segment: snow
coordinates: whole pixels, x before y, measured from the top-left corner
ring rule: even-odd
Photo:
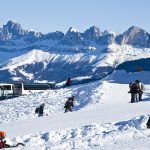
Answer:
[[[23,51],[21,56],[21,52],[3,52],[5,53],[0,52],[0,54],[2,53],[3,54],[0,58],[1,65],[0,70],[2,73],[3,71],[7,72],[10,77],[10,80],[13,79],[16,81],[22,80],[31,81],[35,79],[36,80],[42,81],[42,79],[50,81],[60,82],[64,81],[68,76],[71,76],[75,78],[81,76],[86,78],[86,71],[88,75],[90,78],[95,77],[97,78],[99,70],[102,68],[114,68],[120,64],[126,61],[136,60],[138,59],[145,58],[149,58],[150,56],[150,48],[137,48],[127,45],[123,45],[111,44],[107,47],[109,48],[103,47],[93,46],[89,47],[85,46],[80,48],[86,50],[86,52],[75,52],[71,50],[71,48],[63,46],[58,48],[63,49],[69,49],[69,51],[49,51],[37,49],[34,49],[30,51]],[[37,65],[43,72],[44,73],[40,76],[40,72],[38,69],[33,71],[27,68],[33,68]],[[58,74],[58,71],[61,75],[58,81],[55,74],[56,73]],[[45,75],[53,71],[55,73],[50,76]],[[78,71],[74,72],[72,71],[71,67],[76,67],[74,68]],[[61,65],[59,64],[63,64],[59,67],[57,67],[57,65]],[[70,70],[71,74],[67,72],[69,72],[68,67]],[[64,75],[64,71],[68,73]],[[89,49],[87,53],[87,48]],[[12,58],[11,56],[12,53]],[[55,65],[50,65],[53,64]],[[82,68],[84,69],[79,69]],[[107,70],[106,73],[107,75]],[[100,76],[102,75],[101,73]],[[18,77],[16,76],[19,75]]]
[[[89,60],[89,62],[91,62],[95,60],[96,58],[96,56],[90,56],[82,53],[74,54],[74,57],[73,54],[67,53],[62,53],[62,54],[46,52],[41,50],[33,49],[35,50],[30,51],[25,54],[14,58],[9,60],[8,63],[1,69],[8,69],[13,70],[13,69],[18,67],[19,66],[30,64],[38,62],[42,62],[42,60],[44,64],[45,63],[49,61],[53,62],[51,63],[58,61],[65,61],[69,63],[71,63],[85,60]],[[45,65],[46,67],[46,64]]]
[[[107,53],[106,53],[101,61],[99,61],[95,64],[94,65],[95,67],[106,66],[113,66],[115,67],[120,64],[126,61],[136,60],[138,59],[145,58],[149,58],[150,56],[150,48],[136,48],[129,45],[124,45],[110,44],[108,47]]]
[[[135,48],[133,47],[128,45],[124,45],[110,44],[108,47],[108,51],[104,53],[101,52],[103,51],[98,49],[98,50],[92,53],[80,53],[76,54],[68,52],[68,53],[63,52],[63,53],[46,52],[42,50],[37,50],[35,49],[27,53],[26,54],[13,59],[12,60],[11,66],[13,62],[14,63],[17,64],[23,62],[25,65],[27,60],[28,62],[39,61],[37,62],[47,59],[47,60],[51,59],[48,57],[54,58],[53,62],[57,60],[57,58],[68,61],[73,62],[79,61],[87,59],[87,57],[91,58],[90,62],[98,60],[97,61],[99,62],[95,64],[96,67],[103,66],[107,66],[108,64],[114,66],[115,64],[115,66],[125,61],[133,60],[142,58],[146,58],[150,57],[150,48],[143,48],[145,49]],[[26,60],[26,61],[22,61],[22,60]],[[29,59],[30,57],[30,61]],[[8,65],[10,65],[9,63]],[[22,65],[21,63],[20,65]]]
[[[127,73],[124,71],[115,71],[113,74],[100,81],[96,81],[94,82],[62,89],[42,91],[38,93],[30,93],[30,95],[22,96],[17,98],[1,101],[0,118],[1,118],[0,129],[7,132],[7,136],[6,141],[13,146],[14,143],[23,142],[26,146],[14,149],[33,150],[45,150],[54,149],[58,150],[75,149],[80,150],[85,149],[89,149],[93,150],[97,149],[108,150],[129,150],[133,149],[138,150],[148,150],[150,142],[150,130],[145,127],[149,116],[149,104],[150,100],[149,95],[150,91],[149,78],[150,72]],[[140,79],[145,85],[145,89],[143,97],[144,101],[137,103],[130,104],[130,95],[128,92],[128,83],[137,79]],[[64,113],[64,104],[68,97],[73,95],[76,97],[74,111],[70,113]],[[34,113],[35,108],[44,102],[46,104],[45,109],[45,115],[39,119]]]
[[[80,32],[76,29],[71,27],[69,30],[71,32]]]
[[[104,30],[102,33],[103,37],[104,36],[108,34],[113,34],[115,37],[119,35],[119,33],[117,32],[112,31],[108,30]]]

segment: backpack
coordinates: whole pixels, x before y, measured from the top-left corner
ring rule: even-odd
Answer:
[[[68,98],[68,99],[65,104],[64,108],[68,108],[73,107],[73,102],[72,98]]]
[[[39,108],[36,108],[35,111],[35,113],[38,113],[39,112]]]
[[[135,92],[135,93],[139,91],[140,87],[139,89],[139,85],[134,82],[134,84],[133,82],[130,86],[131,93],[134,92]]]
[[[146,90],[145,89],[144,84],[143,83],[139,83],[140,89],[142,91]]]

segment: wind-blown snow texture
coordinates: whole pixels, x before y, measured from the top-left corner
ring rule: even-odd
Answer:
[[[42,150],[55,149],[59,150],[74,149],[106,149],[110,150],[117,149],[129,150],[133,149],[137,150],[139,149],[148,150],[150,142],[150,130],[145,128],[149,115],[149,104],[150,100],[149,96],[150,90],[150,82],[149,78],[150,72],[132,73],[127,73],[124,71],[115,71],[113,74],[100,81],[90,83],[57,90],[50,90],[38,93],[31,93],[30,95],[12,99],[1,101],[1,107],[0,114],[1,118],[0,129],[7,132],[7,142],[13,145],[14,143],[21,142],[25,143],[26,147],[16,148],[17,149],[25,149]],[[145,85],[145,89],[143,97],[144,101],[137,103],[130,104],[130,95],[128,92],[128,83],[136,79],[141,80]],[[64,104],[67,98],[67,97],[75,95],[76,99],[74,111],[70,113],[64,113]],[[46,103],[45,112],[45,116],[39,119],[34,113],[35,108],[44,102]]]

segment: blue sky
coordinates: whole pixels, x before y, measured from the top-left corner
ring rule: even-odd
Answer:
[[[82,32],[83,32],[88,28],[93,25],[97,26],[102,30],[106,29],[122,33],[123,32],[133,25],[140,27],[144,29],[150,33],[150,8],[149,10],[150,4],[150,0],[0,0],[0,26],[2,27],[3,24],[6,24],[7,21],[12,19],[21,24],[23,28],[28,29],[33,29],[40,32],[44,33],[53,32],[57,30],[61,30],[65,33],[69,28],[69,27],[73,27],[77,29]]]

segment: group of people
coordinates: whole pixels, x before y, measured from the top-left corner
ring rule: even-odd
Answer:
[[[137,80],[135,80],[135,81],[130,83],[129,85],[129,89],[130,89],[128,93],[131,93],[131,103],[133,103],[137,102],[142,101],[142,97],[144,89],[144,85],[141,81]]]
[[[141,81],[137,80],[135,80],[135,81],[129,84],[129,89],[130,89],[128,93],[131,93],[131,103],[142,101],[142,96],[144,89],[144,85]],[[71,96],[73,97],[69,97],[65,103],[64,109],[65,107],[65,114],[66,112],[70,112],[72,111],[74,106],[75,96]],[[0,131],[0,149],[3,148],[8,148],[11,146],[7,144],[6,145],[6,140],[4,140],[6,136],[6,133],[2,131]],[[40,106],[35,109],[35,113],[37,113],[39,117],[43,116],[44,112],[44,109],[45,105],[43,102]],[[68,78],[68,80],[66,82],[66,86],[70,86],[71,82],[70,78]],[[147,128],[150,128],[150,116],[149,118],[146,125],[147,125]]]
[[[64,109],[65,107],[65,112],[71,112],[74,106],[74,104],[75,96],[71,96],[73,97],[69,97],[65,103]],[[43,102],[40,106],[35,109],[35,113],[38,114],[38,118],[39,117],[43,116],[44,112],[44,109],[45,105]]]
[[[73,95],[71,98],[70,96],[66,102],[65,103],[65,107],[64,105],[65,111],[65,112],[72,111],[72,109],[74,106],[74,98],[75,98]],[[38,118],[39,117],[43,116],[44,112],[44,109],[45,105],[43,102],[40,106],[35,109],[35,113],[38,114]],[[70,86],[72,82],[70,78],[69,77],[66,81],[65,86]]]
[[[141,81],[137,80],[135,80],[135,81],[130,83],[129,86],[130,91],[127,93],[131,93],[131,103],[133,103],[138,102],[143,100],[142,97],[144,89],[145,91],[144,85]],[[148,126],[146,127],[150,129],[150,116],[149,118],[146,125]]]
[[[73,97],[69,97],[65,103],[64,109],[65,107],[65,114],[67,112],[71,112],[73,107],[74,107],[74,104],[75,96],[71,96]],[[6,140],[4,140],[6,136],[6,133],[4,131],[0,131],[0,149],[3,148],[8,148],[13,147],[8,144],[6,144]],[[39,117],[43,116],[44,112],[44,109],[45,105],[43,102],[40,106],[35,109],[35,113],[37,113]]]
[[[137,102],[142,101],[142,96],[144,89],[144,85],[141,81],[137,80],[134,80],[136,81],[130,83],[129,85],[129,89],[130,89],[128,93],[131,93],[131,103],[133,103]],[[73,97],[69,97],[65,103],[64,109],[65,107],[65,112],[69,112],[70,111],[71,113],[73,106],[74,108],[74,104],[75,96],[71,96]],[[43,116],[44,112],[44,109],[45,105],[43,102],[40,106],[35,109],[35,113],[37,113],[39,117]],[[70,86],[71,84],[71,80],[69,77],[66,82],[66,86]]]

